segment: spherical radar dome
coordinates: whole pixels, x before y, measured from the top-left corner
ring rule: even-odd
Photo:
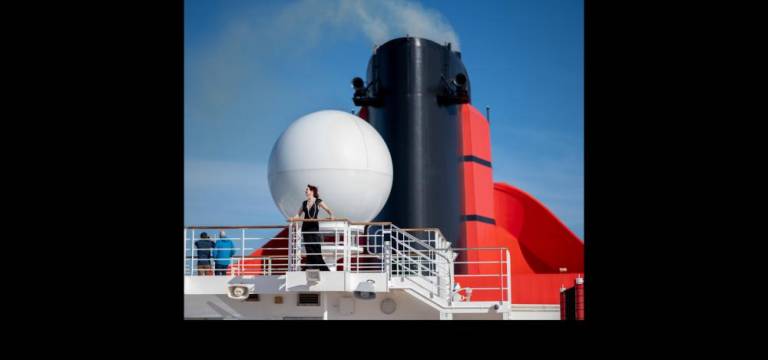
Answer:
[[[324,110],[305,115],[292,123],[279,138],[273,147],[268,164],[268,181],[273,200],[284,216],[289,217],[296,214],[305,198],[304,191],[308,183],[319,187],[319,198],[324,200],[333,211],[336,218],[347,218],[353,221],[370,221],[382,210],[390,194],[393,178],[393,169],[391,156],[385,142],[376,130],[367,122],[353,114],[334,110]],[[325,215],[321,209],[321,219]]]

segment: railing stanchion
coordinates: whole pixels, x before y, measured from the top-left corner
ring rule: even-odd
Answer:
[[[334,219],[333,223],[341,223],[342,227],[334,226],[334,247],[332,252],[334,259],[333,267],[338,270],[339,245],[343,245],[343,272],[357,273],[371,271],[383,271],[388,282],[396,275],[408,284],[399,285],[417,290],[423,295],[431,298],[436,295],[443,300],[432,299],[443,305],[454,306],[454,289],[458,286],[457,277],[495,277],[499,279],[499,288],[476,286],[475,291],[500,291],[500,303],[512,304],[511,261],[510,249],[503,247],[454,248],[452,244],[447,241],[439,229],[400,228],[390,223],[354,223],[363,227],[359,229],[347,219],[338,220]],[[288,247],[262,247],[269,250],[289,251],[288,256],[249,256],[252,265],[245,264],[245,239],[263,239],[260,237],[246,238],[246,229],[278,228],[282,231],[286,230],[285,225],[263,226],[224,226],[228,229],[241,229],[241,256],[232,255],[227,273],[232,276],[247,274],[247,266],[253,266],[252,276],[273,276],[274,258],[280,259],[277,273],[301,270],[301,236],[299,221],[288,221]],[[196,264],[199,260],[196,254],[195,241],[199,229],[213,229],[207,226],[184,226],[184,254],[185,276],[198,276]],[[485,273],[485,269],[491,269],[493,261],[473,259],[456,259],[460,251],[491,251],[497,250],[497,274]],[[477,273],[456,275],[455,263],[460,263],[460,270],[470,264],[478,269]],[[369,235],[365,230],[365,224],[381,224],[383,232]],[[359,250],[354,261],[351,257],[353,247]],[[187,239],[191,242],[189,249],[193,253],[187,258]],[[469,299],[471,288],[467,287],[467,301]],[[361,261],[361,257],[375,259]],[[318,233],[331,236],[327,231]],[[281,267],[287,263],[287,269]],[[367,247],[369,254],[364,254]],[[377,258],[381,263],[376,265]]]
[[[502,252],[500,247],[499,249],[498,256],[499,262],[498,266],[499,272],[500,299],[503,301],[504,296],[503,287],[503,279],[501,262],[502,256]]]
[[[186,247],[187,233],[187,229],[185,226],[184,231],[184,255],[183,259],[184,265],[184,271],[186,275],[186,262],[187,264],[186,258],[187,260],[186,253]]]
[[[506,266],[507,274],[506,278],[507,282],[507,300],[510,304],[511,306],[511,260],[510,256],[509,249],[505,249],[506,259]]]
[[[343,230],[344,232],[343,237],[344,237],[343,241],[344,245],[344,271],[345,273],[350,271],[351,259],[351,248],[350,250],[351,240],[350,242],[351,232],[350,225],[348,221],[344,221],[344,226]]]
[[[337,260],[339,240],[339,232],[338,228],[334,226],[334,252],[333,256],[334,262],[334,270],[337,270]],[[322,247],[321,249],[321,254],[322,252]]]
[[[390,248],[391,244],[389,240],[385,240],[383,246],[384,244],[383,253],[383,264],[385,268],[385,272],[387,275],[387,280],[388,282],[391,278],[391,263],[390,265],[391,259],[391,250]]]
[[[244,248],[245,232],[245,228],[243,228],[241,234],[241,263],[244,263],[244,255],[245,251]]]
[[[194,241],[195,235],[195,231],[196,230],[192,229],[191,248],[192,255],[191,260],[191,275],[195,275],[196,274],[195,267],[195,252],[196,254],[195,247],[195,239]]]
[[[293,250],[293,244],[292,246],[293,238],[293,222],[289,221],[288,228],[289,229],[287,245],[288,249],[288,258],[286,262],[287,266],[286,271],[291,271],[292,264]]]

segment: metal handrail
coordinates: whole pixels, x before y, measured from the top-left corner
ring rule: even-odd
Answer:
[[[240,247],[233,247],[204,249],[212,252],[216,250],[232,250],[241,253],[228,258],[217,258],[212,256],[204,260],[211,261],[230,259],[227,274],[242,274],[271,275],[298,270],[299,265],[312,266],[311,264],[302,264],[302,257],[307,254],[303,248],[303,234],[319,234],[324,237],[336,235],[336,242],[311,242],[322,246],[323,251],[309,255],[331,255],[325,245],[335,246],[332,250],[335,258],[341,259],[343,254],[343,262],[324,264],[328,266],[343,266],[343,272],[385,271],[388,279],[399,274],[405,278],[421,277],[424,281],[408,283],[429,287],[427,291],[451,302],[454,294],[454,282],[463,277],[500,277],[499,287],[480,287],[472,289],[479,291],[500,291],[502,301],[511,301],[511,261],[508,247],[475,247],[453,248],[438,228],[399,228],[390,222],[353,222],[345,218],[325,218],[320,219],[289,219],[287,225],[251,226],[190,226],[185,228],[184,238],[185,274],[196,275],[200,273],[194,264],[199,263],[198,250],[193,244],[198,239],[199,229],[240,229],[244,232],[238,238],[225,236]],[[499,251],[499,260],[491,259],[453,261],[459,252],[476,251]],[[458,265],[490,265],[493,274],[454,274],[453,266]],[[300,223],[305,222],[332,222],[340,225],[333,229],[321,231],[300,231]],[[259,230],[288,229],[288,237],[246,236],[245,229]],[[287,247],[245,247],[245,240],[288,241]],[[252,256],[245,252],[255,249],[283,252],[287,250],[288,254]],[[351,225],[375,225],[383,227],[383,234],[369,234],[365,227],[354,227]]]
[[[417,267],[420,267],[419,270],[423,270],[420,268],[426,269],[427,274],[435,273],[434,277],[439,275],[436,272],[429,268],[425,266],[419,262],[414,262],[412,263],[417,265]],[[412,270],[409,265],[411,264],[409,264],[403,263],[397,260],[397,265],[399,265],[407,270]],[[393,249],[396,253],[400,254],[401,253],[398,249]]]
[[[264,229],[281,228],[285,228],[287,225],[265,225],[261,226],[185,226],[185,229],[241,229]]]
[[[300,218],[290,219],[285,220],[290,223],[301,222],[345,222],[349,223],[350,221],[349,219],[345,218],[320,218],[316,219],[308,218]]]
[[[392,225],[392,223],[390,222],[350,222],[351,225]]]
[[[421,261],[415,261],[406,255],[404,256],[410,263],[403,264],[398,258],[394,258],[393,262],[400,268],[404,267],[408,273],[413,272],[409,264],[416,263],[419,273],[425,269],[428,274],[435,274],[437,284],[428,279],[424,279],[435,287],[438,297],[440,297],[441,289],[445,289],[443,296],[450,304],[451,298],[451,290],[453,287],[453,278],[452,274],[453,262],[452,257],[444,255],[442,252],[452,251],[448,248],[441,251],[406,231],[397,227],[392,225],[393,230],[398,234],[402,234],[406,238],[412,240],[407,242],[415,242],[425,248],[424,251],[416,249],[412,247],[402,240],[397,236],[393,237],[400,247],[410,249],[409,253],[414,253],[421,259],[427,259],[429,266],[424,266]],[[444,260],[447,268],[447,273],[442,273],[440,265],[437,259],[438,256]],[[435,231],[435,239],[430,241],[434,241],[437,246],[438,240],[444,239],[441,233]],[[397,255],[405,255],[396,245],[390,249],[394,249]],[[441,278],[448,280],[443,284],[439,283]],[[423,251],[435,256],[425,255]],[[429,290],[432,295],[436,291]],[[413,228],[412,231],[417,230],[425,230]],[[431,268],[434,263],[434,270]]]
[[[499,264],[498,268],[494,265],[491,269],[499,269],[488,273],[474,274],[455,274],[454,277],[458,283],[463,278],[476,278],[481,277],[490,278],[494,277],[499,278],[499,286],[495,287],[463,287],[456,292],[466,291],[468,289],[481,292],[497,292],[499,295],[498,299],[503,302],[511,302],[511,261],[509,249],[505,247],[490,247],[486,248],[472,247],[470,248],[456,248],[456,250],[470,250],[493,251],[499,254],[499,260],[490,260],[456,261],[455,264]]]

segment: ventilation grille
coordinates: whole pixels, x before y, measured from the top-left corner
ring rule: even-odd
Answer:
[[[299,294],[298,297],[298,306],[318,306],[320,305],[319,294]]]

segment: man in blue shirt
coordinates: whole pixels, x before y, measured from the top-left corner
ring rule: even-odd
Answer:
[[[226,270],[230,263],[231,257],[235,255],[234,245],[232,241],[226,237],[225,231],[220,231],[219,238],[216,242],[215,249],[213,250],[213,254],[215,265],[215,275],[226,275]]]
[[[195,246],[197,249],[197,261],[198,275],[213,275],[211,269],[211,250],[215,245],[214,241],[210,239],[207,233],[203,232],[200,236],[200,240],[195,241]]]

